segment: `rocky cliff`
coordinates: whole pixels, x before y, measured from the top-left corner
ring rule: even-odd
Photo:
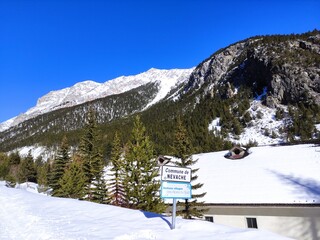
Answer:
[[[276,36],[268,36],[251,38],[232,45],[217,52],[200,64],[194,71],[184,89],[184,92],[195,91],[203,87],[206,93],[216,86],[232,84],[235,88],[245,85],[251,88],[254,94],[259,95],[267,88],[267,95],[265,101],[267,106],[274,107],[278,104],[293,104],[302,101],[311,101],[320,104],[320,33],[317,31],[300,35]]]

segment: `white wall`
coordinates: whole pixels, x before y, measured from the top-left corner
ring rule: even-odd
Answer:
[[[320,240],[320,217],[270,217],[265,216],[263,217],[258,217],[258,225],[259,229],[267,230],[278,233],[281,235],[291,237],[295,239],[302,240]]]
[[[214,223],[216,223],[230,226],[243,228],[247,228],[246,219],[246,218],[242,216],[238,216],[222,215],[213,215]]]
[[[247,224],[246,217],[252,217],[257,219],[258,229],[273,232],[278,234],[284,236],[299,240],[320,240],[320,216],[316,217],[313,216],[309,217],[294,217],[272,216],[250,216],[228,215],[213,215],[207,214],[204,216],[213,216],[214,220],[214,223],[226,225],[243,228],[247,228]]]

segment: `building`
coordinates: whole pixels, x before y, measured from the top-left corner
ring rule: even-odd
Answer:
[[[199,182],[205,184],[199,191],[208,193],[200,200],[204,200],[209,210],[204,216],[205,220],[220,224],[243,228],[257,228],[261,230],[269,231],[298,240],[320,240],[320,146],[310,145],[277,146],[255,147],[250,149],[250,154],[246,157],[236,161],[224,158],[226,151],[211,153],[206,153],[194,155],[194,159],[199,159],[194,167],[200,169],[197,173]]]

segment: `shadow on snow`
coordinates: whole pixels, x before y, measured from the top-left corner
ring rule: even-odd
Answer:
[[[148,212],[140,210],[140,212],[142,212],[145,216],[147,218],[159,218],[161,219],[168,224],[169,227],[172,228],[172,224],[166,219],[164,215],[159,214],[151,212]]]
[[[304,197],[309,197],[307,198],[312,199],[311,203],[320,203],[320,181],[316,181],[312,179],[295,177],[296,176],[291,175],[287,175],[274,171],[269,171],[278,177],[280,179],[286,183],[292,186],[295,190],[295,192]]]

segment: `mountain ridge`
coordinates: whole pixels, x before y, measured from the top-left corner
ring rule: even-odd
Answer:
[[[160,82],[160,87],[159,94],[148,105],[148,107],[165,97],[172,87],[186,80],[192,72],[193,68],[187,69],[171,69],[169,70],[152,68],[144,72],[136,75],[122,76],[109,80],[103,83],[98,83],[91,80],[82,81],[75,84],[73,86],[58,90],[52,91],[38,99],[36,106],[29,109],[27,111],[0,124],[0,132],[8,129],[22,122],[42,114],[63,108],[70,107],[101,98],[122,93],[151,82]]]
[[[183,74],[177,70],[163,70],[151,69],[141,75],[148,75],[147,83],[138,87],[122,93],[111,95],[68,107],[64,106],[60,108],[21,122],[7,130],[0,132],[0,140],[3,149],[8,150],[28,144],[36,144],[40,143],[46,145],[57,144],[58,137],[67,133],[72,140],[72,145],[77,145],[78,137],[85,121],[85,115],[91,107],[96,113],[99,126],[105,141],[110,142],[116,130],[122,134],[123,142],[127,142],[133,115],[140,114],[153,140],[157,145],[156,150],[162,154],[170,150],[170,144],[173,140],[174,123],[179,116],[188,128],[188,132],[194,147],[194,152],[221,150],[228,148],[233,144],[259,143],[264,135],[262,144],[287,143],[291,141],[303,141],[315,139],[320,139],[320,32],[315,30],[302,34],[258,36],[237,42],[217,51],[203,61],[194,68],[183,70]],[[126,77],[118,77],[119,82],[125,82]],[[89,95],[95,91],[91,90]],[[66,102],[66,98],[61,98]]]

